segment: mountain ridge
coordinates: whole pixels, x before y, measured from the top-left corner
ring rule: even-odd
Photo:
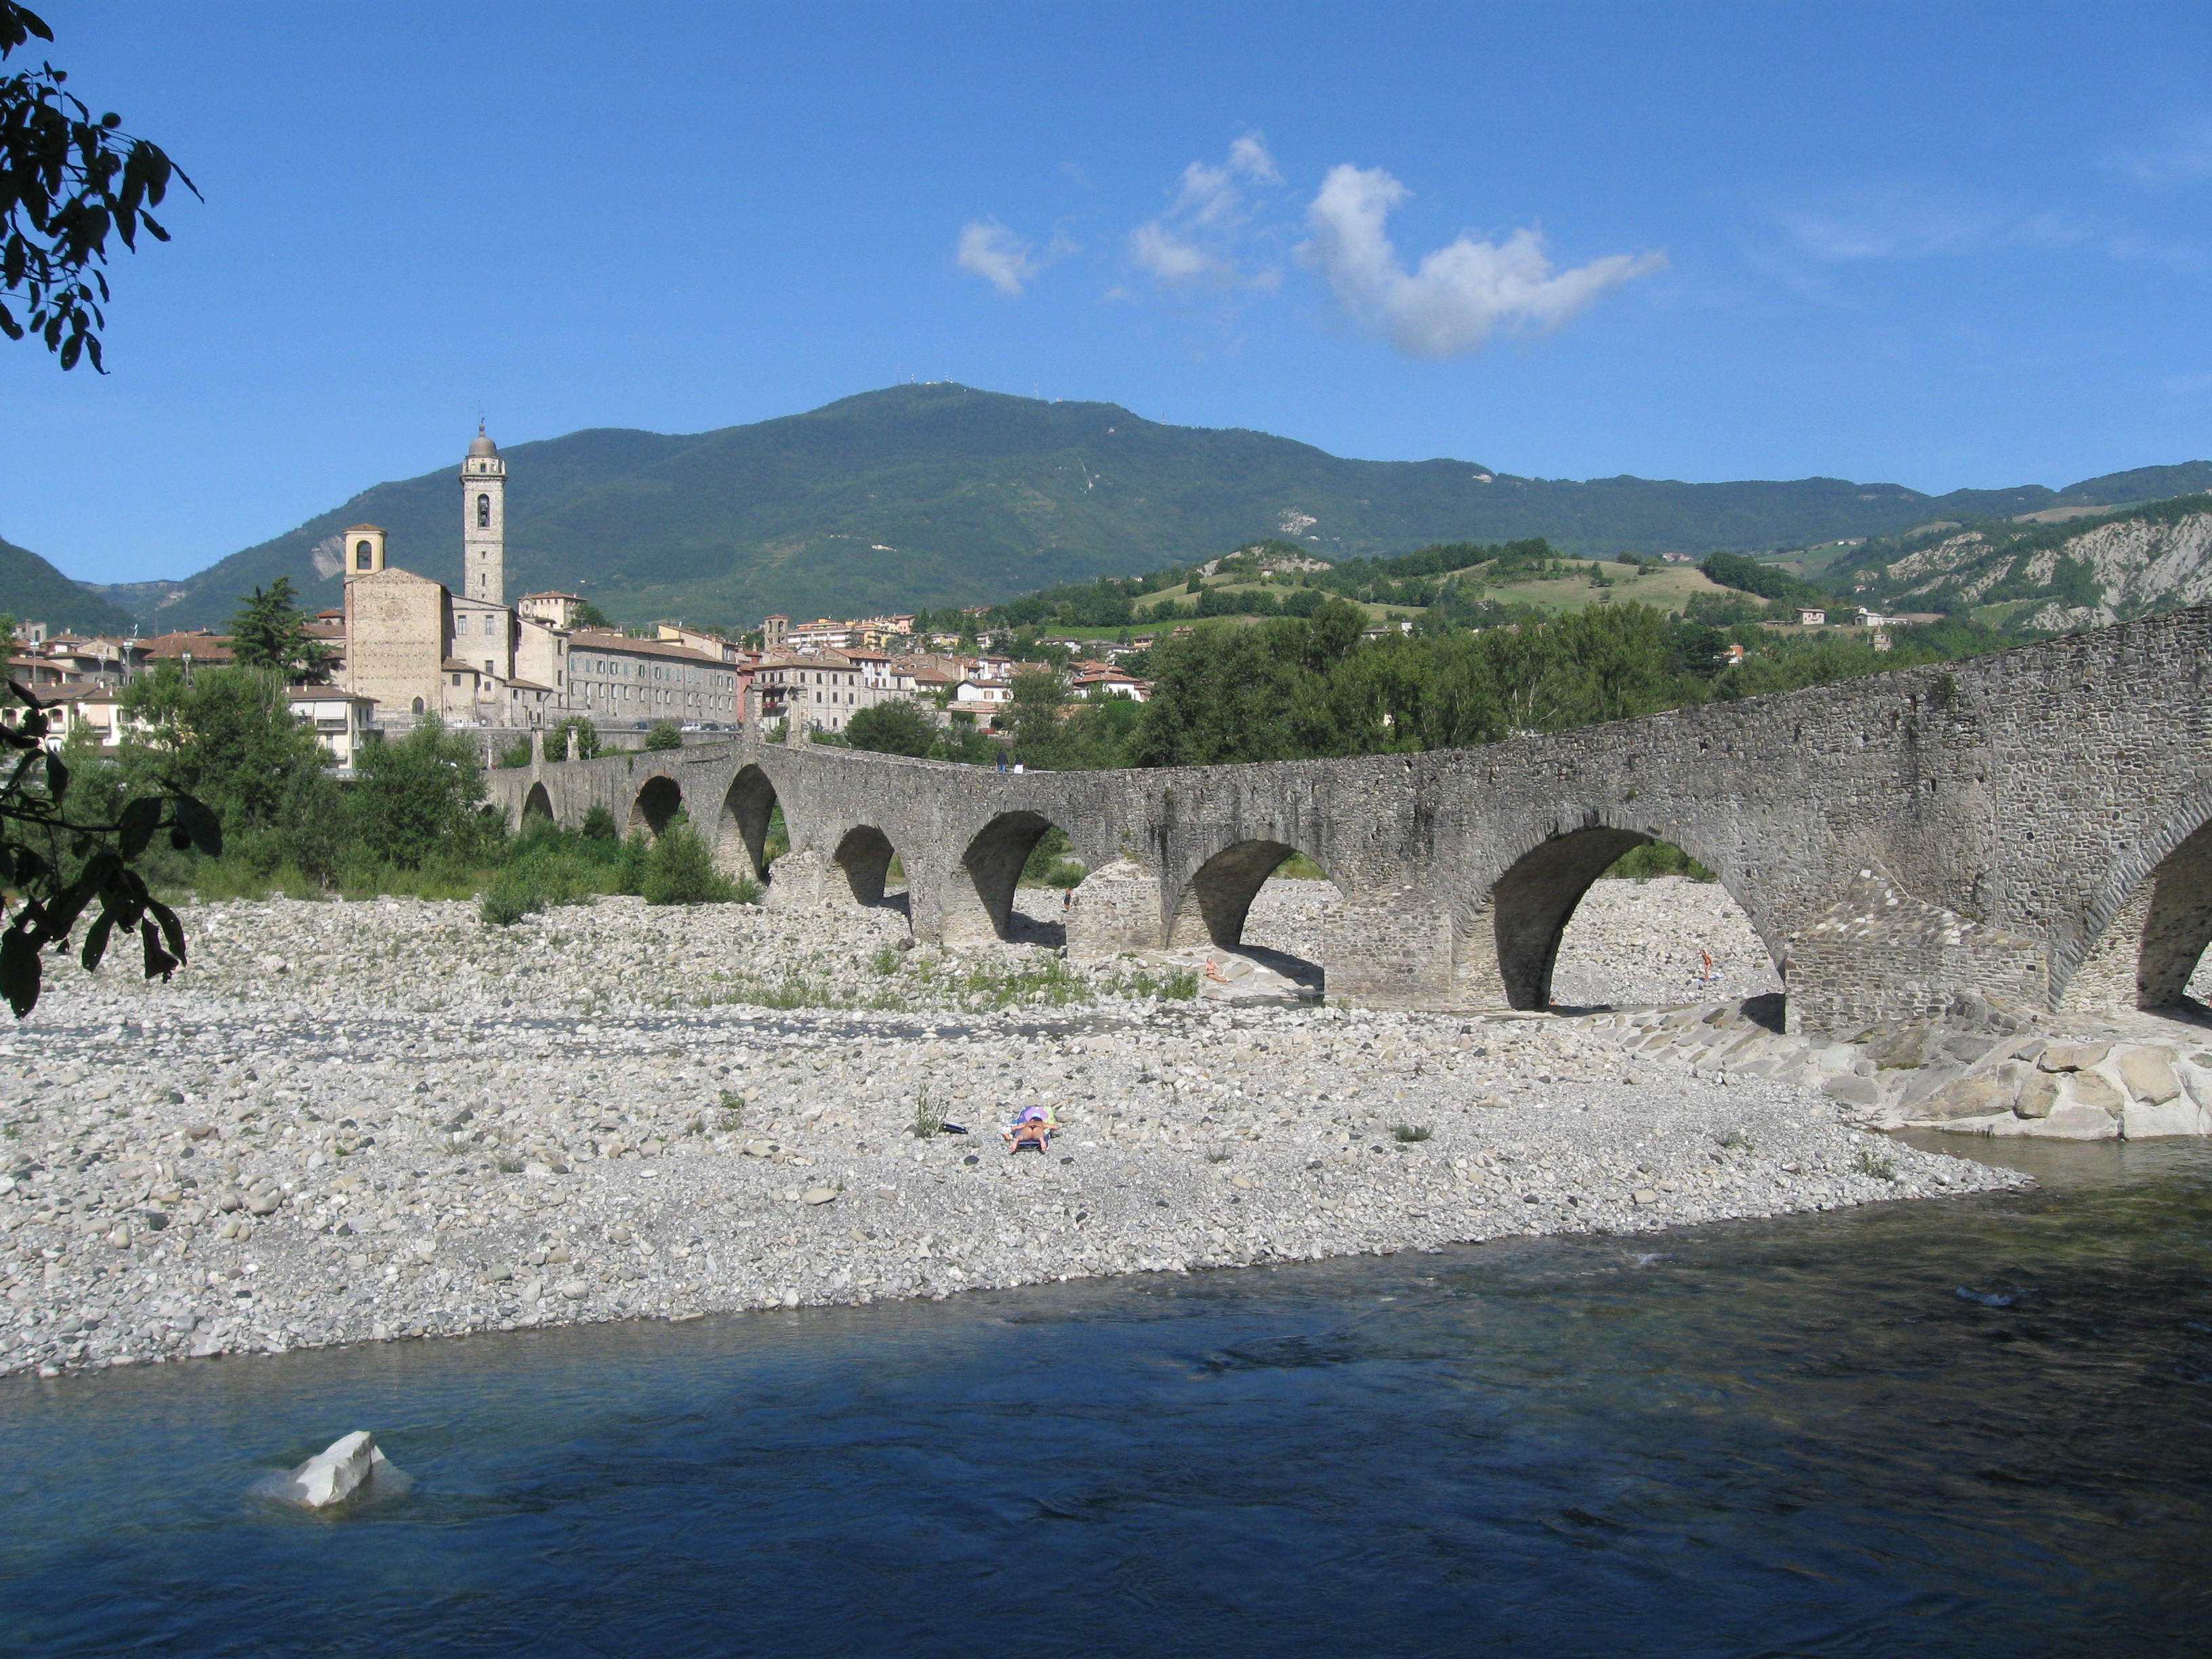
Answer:
[[[1463,460],[1361,461],[1248,428],[1200,428],[1150,422],[1113,403],[1041,401],[938,382],[863,392],[798,415],[685,435],[596,427],[509,448],[507,568],[511,596],[551,586],[582,593],[623,623],[681,616],[696,623],[749,626],[773,610],[797,617],[986,603],[1038,588],[1197,561],[1263,536],[1291,537],[1327,558],[1403,551],[1431,541],[1546,537],[1567,555],[1762,550],[1892,532],[1942,517],[1978,519],[2139,498],[2154,477],[2212,489],[2212,462],[2138,469],[2053,489],[2039,485],[1929,495],[1897,485],[1824,477],[1696,483],[1625,476],[1583,481],[1522,477]],[[161,629],[219,623],[252,587],[287,575],[313,608],[341,600],[335,532],[364,519],[388,529],[392,562],[457,584],[461,560],[457,447],[452,467],[372,486],[321,514],[178,582],[87,588]]]

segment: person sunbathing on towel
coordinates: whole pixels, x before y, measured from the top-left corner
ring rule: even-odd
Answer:
[[[1018,1152],[1026,1146],[1042,1153],[1048,1152],[1051,1132],[1057,1127],[1049,1108],[1031,1105],[1023,1109],[1002,1133],[1009,1146],[1010,1153]]]

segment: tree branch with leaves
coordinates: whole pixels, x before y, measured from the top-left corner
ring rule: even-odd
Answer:
[[[122,132],[120,117],[110,112],[98,115],[64,88],[67,72],[44,64],[0,79],[0,332],[10,339],[39,338],[68,370],[82,359],[103,374],[100,336],[110,293],[104,271],[111,235],[135,252],[140,231],[161,242],[170,236],[148,210],[162,203],[173,179],[198,197],[197,186],[158,145]],[[0,0],[0,61],[33,39],[52,41],[52,29],[40,16],[12,0]]]
[[[97,969],[117,934],[138,933],[146,978],[166,978],[186,959],[185,937],[177,915],[153,896],[142,876],[131,866],[164,830],[176,850],[196,848],[210,857],[222,856],[222,829],[216,815],[196,798],[180,790],[131,799],[113,822],[73,820],[65,812],[71,777],[64,763],[45,747],[52,729],[51,707],[12,680],[9,688],[24,709],[19,720],[0,728],[0,902],[8,919],[0,936],[0,993],[19,1019],[27,1016],[40,998],[46,953],[71,950],[74,930],[88,912],[94,912],[77,954],[87,971]]]

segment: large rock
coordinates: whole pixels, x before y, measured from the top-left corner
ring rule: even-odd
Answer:
[[[2168,1055],[2153,1048],[2130,1048],[2119,1059],[2118,1066],[2121,1080],[2133,1101],[2156,1107],[2174,1100],[2181,1093],[2180,1084]]]
[[[1316,999],[1316,993],[1292,979],[1234,951],[1217,951],[1210,955],[1200,976],[1199,995],[1201,1000],[1251,1005],[1292,1005]]]
[[[2083,1106],[2104,1110],[2109,1114],[2118,1114],[2124,1103],[2124,1098],[2117,1087],[2100,1073],[2084,1071],[2068,1076],[2065,1086],[2073,1102]]]
[[[2199,1136],[2207,1133],[2206,1114],[2190,1099],[2178,1098],[2161,1104],[2129,1103],[2120,1114],[2120,1133],[2129,1140],[2178,1136]]]
[[[2100,1063],[2110,1053],[2111,1044],[2053,1043],[2046,1047],[2037,1057],[2038,1066],[2047,1073],[2079,1073]]]
[[[2018,1097],[2027,1067],[2008,1063],[1983,1073],[1954,1079],[1916,1103],[1908,1103],[1909,1121],[1935,1122],[1984,1116],[2012,1109]]]
[[[343,1437],[298,1467],[271,1494],[307,1509],[319,1510],[338,1505],[370,1488],[380,1475],[388,1478],[394,1473],[368,1431],[356,1431]]]

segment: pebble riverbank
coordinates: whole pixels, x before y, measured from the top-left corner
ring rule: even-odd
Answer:
[[[0,1046],[0,1372],[61,1370],[554,1323],[926,1296],[1076,1276],[1232,1266],[1560,1231],[1651,1232],[1677,1224],[2000,1188],[2020,1178],[1850,1128],[1818,1090],[1772,1079],[1697,1074],[1672,1052],[1633,1054],[1588,1023],[1539,1016],[1385,1014],[1322,1007],[1228,1008],[1192,1000],[1194,958],[1071,963],[1037,948],[908,949],[895,910],[654,909],[613,898],[491,929],[470,905],[400,901],[196,904],[185,912],[195,964],[167,986],[58,968],[35,1017]],[[1657,960],[1648,989],[1667,992],[1732,915],[1711,889],[1602,883],[1580,917],[1573,969]],[[1326,887],[1273,883],[1254,915],[1274,949],[1294,949]],[[1054,1105],[1063,1127],[1048,1157],[1007,1154],[995,1126],[1029,1103]],[[971,1132],[915,1138],[921,1115],[940,1115]],[[1728,971],[1755,975],[1739,944]]]

